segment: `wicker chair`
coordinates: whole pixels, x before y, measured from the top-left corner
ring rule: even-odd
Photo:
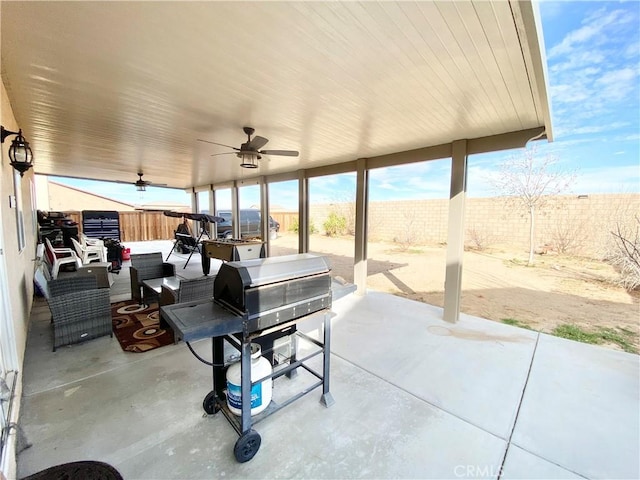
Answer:
[[[213,289],[215,276],[205,276],[197,278],[181,280],[179,289],[175,290],[162,286],[159,302],[160,306],[178,303],[188,302],[213,298]]]
[[[169,263],[163,262],[162,252],[153,252],[155,253],[135,254],[131,254],[130,280],[131,288],[131,296],[133,300],[142,301],[142,291],[141,293],[142,282],[149,279],[175,276],[175,265]]]
[[[173,290],[163,285],[160,293],[159,306],[209,299],[213,299],[215,276],[205,276],[197,278],[181,280],[179,289]],[[160,326],[164,328],[168,325],[161,309],[160,310]],[[173,340],[177,343],[177,337]]]
[[[73,275],[52,280],[48,282],[49,296],[47,300],[51,311],[54,336],[53,352],[57,347],[81,342],[106,335],[113,337],[109,289],[97,287],[97,280],[95,276],[81,275]]]

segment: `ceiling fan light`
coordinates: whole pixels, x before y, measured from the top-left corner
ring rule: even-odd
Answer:
[[[136,186],[136,190],[140,192],[142,192],[146,191],[146,185],[142,184],[137,184]]]
[[[241,162],[240,166],[244,168],[249,168],[253,169],[258,168],[258,158],[256,155],[250,154],[242,154],[241,157]]]

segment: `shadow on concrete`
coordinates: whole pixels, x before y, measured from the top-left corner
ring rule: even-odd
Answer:
[[[311,251],[309,252],[328,257],[332,268],[332,276],[339,276],[343,278],[348,282],[353,283],[354,279],[353,269],[354,265],[354,258],[350,256],[340,255],[324,252],[319,252]],[[414,291],[392,274],[391,271],[408,265],[407,263],[400,263],[367,259],[367,268],[368,276],[372,276],[376,274],[381,273],[386,276],[390,276],[389,279],[396,285],[405,287],[408,294]],[[289,255],[298,253],[297,249],[277,246],[278,247],[271,246],[271,256],[276,256]]]

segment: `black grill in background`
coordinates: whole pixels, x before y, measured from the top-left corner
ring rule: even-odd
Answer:
[[[120,232],[119,213],[116,211],[105,211],[83,210],[82,215],[83,232],[87,237],[94,238],[119,240],[121,239]]]

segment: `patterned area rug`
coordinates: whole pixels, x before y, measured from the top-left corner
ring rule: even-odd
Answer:
[[[158,304],[154,302],[148,306],[141,306],[135,301],[112,303],[111,308],[113,330],[123,350],[129,352],[140,353],[174,343],[174,334],[172,329],[166,325],[160,326]]]

